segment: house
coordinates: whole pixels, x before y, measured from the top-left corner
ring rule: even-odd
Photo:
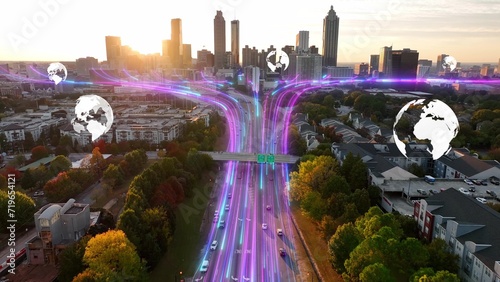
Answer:
[[[315,131],[315,127],[308,124],[303,124],[299,126],[299,134],[300,134],[302,138],[306,138],[309,136],[314,136],[318,135]]]
[[[6,137],[7,142],[11,142],[24,141],[25,139],[25,132],[24,127],[20,126],[16,124],[9,124],[0,129],[0,133],[4,133]]]
[[[434,175],[439,178],[449,178],[447,179],[458,178],[485,179],[494,176],[500,176],[500,164],[496,161],[485,161],[478,159],[476,155],[471,154],[469,150],[465,148],[453,148],[449,153],[436,160],[434,166]]]
[[[58,264],[58,254],[70,244],[77,241],[85,235],[90,225],[91,219],[90,212],[90,208],[88,204],[75,203],[75,199],[71,199],[64,203],[50,203],[46,205],[34,214],[35,225],[38,235],[26,243],[27,258],[29,264]]]
[[[306,139],[307,151],[313,150],[317,148],[318,147],[320,143],[317,139],[316,136],[308,136]]]
[[[461,281],[472,282],[496,282],[500,281],[500,214],[486,205],[481,203],[472,197],[465,195],[455,189],[449,189],[425,199],[416,202],[414,206],[414,217],[418,224],[419,236],[431,241],[437,238],[443,239],[449,245],[449,250],[459,256],[459,274]]]

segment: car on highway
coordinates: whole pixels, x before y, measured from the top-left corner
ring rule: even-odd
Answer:
[[[286,252],[284,248],[279,248],[279,252],[280,256],[284,256],[282,257],[286,256]]]
[[[267,205],[266,208],[266,210],[271,210],[271,206],[269,205]]]
[[[487,202],[487,200],[483,198],[479,197],[477,197],[476,200],[483,204],[486,204]]]
[[[208,270],[209,262],[208,260],[204,260],[200,269],[201,272],[207,272]]]
[[[264,230],[268,229],[268,225],[266,223],[262,223],[262,229]]]
[[[218,218],[216,215],[213,220],[213,223],[217,223],[218,219]]]
[[[470,180],[466,178],[465,177],[464,182],[468,185],[474,185],[474,183]]]
[[[277,229],[277,234],[278,236],[282,236],[283,234],[283,233],[282,229]]]
[[[219,213],[219,212],[217,209],[214,213],[214,216],[217,217],[218,217]]]
[[[232,193],[228,193],[228,199],[231,199],[232,197]]]
[[[219,228],[222,229],[225,227],[225,221],[223,220],[222,219],[219,223]]]
[[[211,245],[210,248],[212,250],[216,250],[217,246],[218,246],[218,242],[215,240],[214,240]]]
[[[466,195],[470,195],[470,192],[465,189],[466,188],[460,187],[459,190],[460,192]]]
[[[474,186],[471,186],[471,188],[470,186],[468,190],[471,192],[476,192],[476,190]]]
[[[229,205],[228,203],[225,207],[225,211],[229,211]]]

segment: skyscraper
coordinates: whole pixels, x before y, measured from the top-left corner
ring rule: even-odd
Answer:
[[[379,73],[383,73],[383,77],[390,77],[392,74],[392,47],[393,46],[389,47],[385,46],[387,47],[383,47],[380,49],[379,60]]]
[[[374,72],[372,71],[378,71],[379,69],[379,61],[380,55],[371,55],[370,58],[370,67],[369,71],[370,75]]]
[[[338,37],[339,31],[339,18],[333,9],[333,4],[327,15],[323,21],[323,67],[330,66],[336,66],[337,64]]]
[[[222,11],[217,11],[214,20],[214,53],[215,61],[214,63],[216,71],[218,69],[224,68],[225,59],[226,53],[226,37],[225,24],[225,20],[222,14]]]
[[[391,72],[392,72],[391,76],[397,78],[402,78],[415,79],[417,76],[417,70],[419,53],[415,50],[410,50],[409,48],[405,48],[402,50],[394,50],[391,52],[392,58],[392,67]]]
[[[121,38],[116,36],[105,36],[106,48],[107,62],[111,69],[116,69],[120,67],[119,62],[121,58]]]
[[[306,52],[309,51],[309,31],[299,31],[299,32],[296,36],[296,49],[298,53],[302,52]]]
[[[182,45],[183,49],[183,54],[182,58],[183,64],[184,67],[189,68],[192,66],[192,57],[191,44],[184,44]]]
[[[436,74],[445,70],[442,66],[443,62],[443,60],[449,55],[445,54],[440,54],[442,55],[438,55],[436,63]]]
[[[231,47],[232,59],[233,67],[236,67],[240,65],[239,56],[240,54],[239,49],[240,51],[239,42],[239,20],[234,20],[232,21],[231,22]]]
[[[168,50],[170,59],[172,63],[172,68],[181,68],[182,66],[183,45],[182,42],[182,24],[181,19],[177,18],[171,20],[171,33],[170,46],[168,46]]]

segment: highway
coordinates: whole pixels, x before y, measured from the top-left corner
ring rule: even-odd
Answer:
[[[283,122],[271,123],[273,111],[266,110],[252,97],[231,92],[230,95],[240,101],[235,108],[236,118],[231,121],[235,131],[235,148],[228,148],[227,152],[212,152],[211,155],[220,160],[239,160],[225,162],[225,180],[217,193],[216,204],[208,210],[212,224],[202,256],[199,260],[199,267],[193,277],[194,281],[300,281],[298,268],[295,262],[295,235],[292,223],[289,217],[289,204],[287,196],[287,187],[288,163],[296,163],[297,157],[281,154],[283,141],[276,132],[283,132]],[[255,162],[256,158],[255,154],[276,154],[276,164],[259,164]],[[203,260],[209,260],[209,265],[206,272],[201,271]],[[219,243],[214,251],[209,248],[214,240]],[[286,255],[280,256],[279,248],[285,249]],[[283,236],[278,236],[277,229],[283,229]],[[267,229],[263,229],[263,224],[267,224]],[[223,220],[225,224],[222,229],[221,225]]]

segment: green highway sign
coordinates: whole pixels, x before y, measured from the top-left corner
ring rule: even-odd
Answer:
[[[268,156],[267,154],[267,163],[273,163],[275,162],[275,158],[273,154],[269,154]]]
[[[257,157],[257,162],[259,163],[263,163],[267,162],[265,160],[265,158],[266,160],[265,155],[261,154],[258,154]]]

